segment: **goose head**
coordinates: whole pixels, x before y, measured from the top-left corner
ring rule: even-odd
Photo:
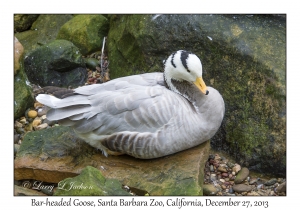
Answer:
[[[190,52],[182,50],[172,53],[164,63],[165,67],[164,72],[164,78],[169,88],[169,89],[182,95],[186,95],[178,88],[178,84],[182,84],[186,86],[189,85],[195,85],[199,89],[202,94],[207,95],[209,92],[202,78],[202,65],[200,59],[194,54]]]

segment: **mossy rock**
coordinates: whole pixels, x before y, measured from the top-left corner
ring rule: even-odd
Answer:
[[[33,96],[32,88],[30,83],[25,73],[24,72],[24,64],[23,60],[24,56],[24,48],[20,43],[15,37],[14,44],[14,119],[16,119],[20,117],[25,115],[25,110],[30,107],[31,107],[34,101]]]
[[[69,178],[65,179],[58,183],[58,187],[54,194],[54,195],[59,196],[116,196],[124,196],[131,195],[122,188],[122,184],[118,180],[114,179],[106,179],[99,170],[91,166],[87,166],[86,168],[82,170],[81,174],[73,178]]]
[[[40,15],[36,14],[15,14],[14,17],[14,32],[21,32],[29,29],[33,23],[38,17]]]
[[[57,39],[63,39],[68,40],[75,44],[80,50],[83,55],[89,54],[96,51],[101,50],[104,37],[106,37],[108,32],[109,24],[107,18],[102,15],[76,15],[75,17],[63,25],[60,30],[57,36]]]
[[[83,85],[86,81],[87,77],[87,73],[84,60],[81,55],[79,49],[72,43],[66,40],[54,40],[48,44],[37,49],[32,52],[26,57],[24,61],[25,69],[28,78],[32,83],[37,84],[43,87],[46,86],[73,87],[77,87]]]
[[[226,151],[236,157],[251,170],[255,170],[281,174],[285,174],[286,164],[286,21],[284,15],[156,15],[110,15],[110,28],[108,36],[108,48],[110,63],[110,78],[114,78],[149,72],[158,72],[163,71],[163,62],[171,53],[180,49],[191,51],[199,56],[203,65],[203,78],[207,85],[216,88],[223,96],[225,103],[226,111],[223,123],[219,131],[211,141],[214,149]]]
[[[61,26],[74,17],[72,16],[74,15],[66,14],[68,15],[55,14],[49,15],[51,14],[41,14],[43,15],[39,15],[35,22],[32,25],[30,29],[19,33],[15,33],[15,35],[21,43],[23,46],[25,51],[25,55],[29,54],[32,51],[41,46],[45,45],[50,42],[56,39],[56,37]]]
[[[20,60],[20,68],[14,76],[14,119],[16,119],[20,117],[25,115],[25,111],[30,107],[33,105],[34,101],[33,92],[32,93],[32,88],[24,71],[23,56]]]

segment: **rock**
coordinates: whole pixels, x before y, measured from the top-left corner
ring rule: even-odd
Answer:
[[[210,180],[212,181],[216,181],[217,179],[216,174],[210,174]]]
[[[226,181],[223,179],[219,179],[220,182],[224,183]]]
[[[258,179],[256,178],[251,180],[250,180],[249,184],[252,185],[256,183],[257,183]]]
[[[83,55],[86,55],[101,49],[102,47],[103,38],[107,36],[108,32],[109,24],[107,18],[102,15],[88,14],[90,15],[77,15],[62,26],[57,36],[57,39],[64,39],[70,41],[76,45],[80,50]]]
[[[234,163],[230,162],[228,162],[227,165],[229,168],[232,168],[236,165]]]
[[[275,178],[273,178],[264,183],[264,185],[269,186],[270,186],[276,183],[277,181],[277,179]]]
[[[203,195],[206,196],[213,196],[217,194],[218,190],[213,184],[204,184],[203,187]]]
[[[27,55],[32,51],[39,47],[43,46],[52,41],[55,40],[56,37],[59,30],[64,23],[73,18],[73,15],[68,14],[64,15],[58,14],[41,14],[43,15],[39,15],[35,22],[32,25],[30,29],[32,29],[19,33],[15,33],[15,35],[22,44],[25,50],[25,55]]]
[[[43,122],[49,124],[47,125],[52,126],[57,122],[55,121],[51,121],[46,118]]]
[[[275,192],[276,191],[277,193],[286,192],[286,182],[285,182],[281,184],[276,188]]]
[[[222,175],[221,173],[222,177],[228,177],[228,173],[222,173]]]
[[[234,181],[235,184],[239,184],[243,182],[248,176],[249,175],[249,171],[248,168],[244,167],[239,171],[239,172],[236,177]]]
[[[32,126],[35,128],[41,124],[42,120],[40,119],[36,119],[32,122]]]
[[[106,179],[102,174],[99,169],[89,166],[88,166],[81,171],[80,175],[73,178],[68,178],[63,180],[58,183],[58,187],[54,194],[54,195],[59,196],[105,196],[103,195],[109,196],[126,195],[130,195],[129,193],[122,189],[122,185],[118,180],[114,179]],[[77,186],[80,189],[76,189]]]
[[[260,194],[254,191],[250,191],[252,192],[247,193],[247,196],[260,196]]]
[[[20,67],[20,59],[22,58],[24,51],[24,49],[22,45],[15,36],[14,41],[14,73],[15,75],[18,69],[19,71]]]
[[[20,186],[14,185],[14,196],[43,196],[47,195],[38,191],[26,188]]]
[[[201,59],[203,66],[203,77],[207,85],[212,86],[220,92],[227,103],[223,122],[218,132],[212,139],[212,147],[217,150],[230,151],[232,156],[246,160],[255,170],[281,174],[285,174],[286,168],[286,28],[286,20],[284,16],[264,15],[177,15],[137,15],[110,15],[110,28],[108,36],[108,56],[110,60],[110,75],[112,79],[133,74],[163,71],[163,61],[173,50],[184,49],[196,53]]]
[[[14,144],[14,155],[16,155],[19,150],[20,146],[19,144]]]
[[[252,186],[243,184],[235,184],[237,185],[233,185],[233,187],[232,187],[234,191],[238,193],[247,192],[251,191],[253,188]]]
[[[52,42],[40,47],[33,51],[25,58],[24,63],[24,67],[29,80],[33,83],[39,85],[43,87],[46,86],[69,87],[69,86],[76,87],[80,86],[84,84],[87,78],[87,72],[85,66],[84,60],[81,56],[79,49],[72,43],[68,41],[64,40],[56,40]]]
[[[96,67],[101,65],[99,63],[99,62],[100,61],[94,58],[88,58],[86,59],[85,60],[86,65],[89,69],[94,70],[96,70]]]
[[[44,107],[38,109],[38,116],[41,117],[41,116],[46,115],[50,108],[46,106],[42,106]]]
[[[42,106],[44,105],[38,102],[35,102],[34,104],[34,108],[37,109],[44,107]]]
[[[17,121],[15,121],[14,128],[22,128],[23,126],[23,124]]]
[[[20,32],[28,30],[36,19],[37,19],[39,15],[35,14],[14,14],[14,32]]]
[[[24,134],[25,132],[23,128],[21,127],[17,127],[16,130],[17,133],[20,134]]]
[[[20,138],[20,134],[14,134],[14,144],[17,144],[19,142]]]
[[[213,172],[214,172],[214,166],[212,165],[210,165],[210,171]]]
[[[14,119],[16,119],[22,116],[24,116],[24,112],[31,106],[32,106],[34,100],[33,99],[32,87],[31,87],[23,68],[23,58],[21,61],[17,58],[15,58],[15,63],[17,59],[20,66],[15,66],[15,70],[19,69],[16,73],[15,71],[14,80]],[[21,49],[19,49],[19,53],[21,53]],[[15,52],[16,54],[16,50],[15,48]]]
[[[28,113],[28,117],[31,118],[36,118],[37,116],[37,112],[34,110],[30,110]]]
[[[232,171],[236,173],[236,174],[241,170],[241,166],[239,164],[235,164],[235,165],[232,169]]]
[[[263,184],[258,184],[257,187],[257,189],[261,189],[265,187],[264,186]]]
[[[221,172],[227,172],[227,170],[225,166],[219,166],[217,170]]]
[[[19,121],[19,122],[24,125],[28,122],[27,121],[25,117],[21,117]],[[25,112],[25,114],[26,114],[26,113]],[[20,126],[19,125],[19,127],[20,127]]]
[[[44,123],[36,127],[36,130],[41,130],[47,128],[49,125],[46,123]]]
[[[204,175],[204,168],[209,152],[209,141],[206,142],[196,147],[171,155],[165,157],[148,160],[142,160],[125,155],[104,157],[101,153],[76,137],[74,131],[67,127],[60,126],[27,133],[24,137],[21,146],[14,163],[14,175],[16,180],[31,179],[53,183],[57,183],[64,179],[79,175],[86,166],[92,166],[98,169],[108,179],[117,179],[124,185],[145,191],[152,195],[203,195],[202,186]]]
[[[24,129],[26,130],[24,131],[33,131],[33,128],[32,123],[28,123],[30,124],[25,125]]]

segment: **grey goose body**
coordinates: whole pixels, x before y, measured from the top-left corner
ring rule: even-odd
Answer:
[[[195,55],[185,51],[176,51],[165,62],[165,73],[149,73],[124,77],[112,80],[102,84],[97,84],[76,88],[73,93],[62,99],[57,98],[51,95],[41,94],[36,97],[38,101],[52,108],[47,114],[48,120],[58,120],[62,126],[70,126],[74,129],[77,135],[92,146],[101,150],[105,156],[109,154],[127,154],[137,158],[148,159],[160,157],[178,152],[198,145],[212,138],[220,127],[224,114],[225,108],[223,99],[219,92],[211,87],[207,87],[202,79],[202,66],[199,58]]]

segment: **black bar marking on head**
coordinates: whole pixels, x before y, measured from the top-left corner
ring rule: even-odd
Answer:
[[[175,51],[172,55],[171,62],[171,63],[174,67],[175,68],[176,68],[176,64],[175,66],[173,59],[174,61],[174,57],[176,53]]]
[[[190,52],[186,51],[182,51],[181,54],[181,61],[183,65],[187,70],[189,73],[190,71],[188,68],[187,63],[187,59],[189,55],[190,54],[192,54]]]

